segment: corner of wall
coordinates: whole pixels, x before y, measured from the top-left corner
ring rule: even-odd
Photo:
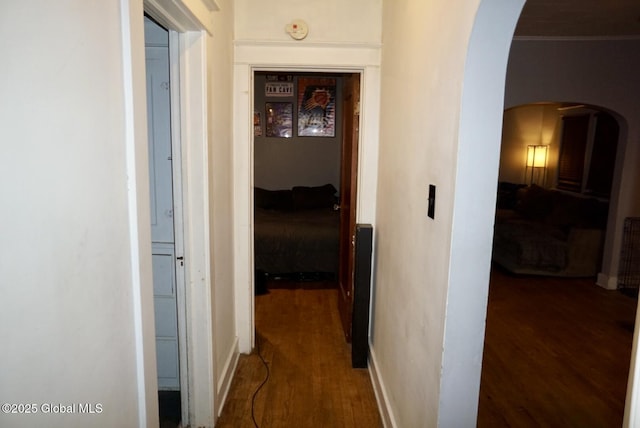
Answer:
[[[617,289],[617,277],[615,276],[610,276],[604,273],[598,273],[597,277],[596,284],[601,287],[608,290],[613,290]]]

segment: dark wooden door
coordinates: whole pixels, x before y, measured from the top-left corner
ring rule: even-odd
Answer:
[[[356,193],[358,154],[360,94],[360,74],[355,74],[345,75],[343,87],[343,108],[342,112],[343,132],[341,167],[340,206],[340,253],[338,306],[347,343],[351,341],[353,302],[355,241],[356,215]]]

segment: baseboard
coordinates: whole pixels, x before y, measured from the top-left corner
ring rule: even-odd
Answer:
[[[217,402],[217,416],[220,416],[222,410],[231,386],[232,381],[234,377],[239,358],[239,339],[236,337],[230,349],[227,357],[217,385],[216,397],[218,397]]]
[[[396,428],[398,427],[390,405],[384,382],[379,372],[374,350],[370,343],[369,350],[369,372],[377,402],[384,428]]]
[[[598,273],[597,277],[596,284],[605,289],[612,290],[618,289],[617,288],[617,277],[613,276],[609,276],[603,273]]]

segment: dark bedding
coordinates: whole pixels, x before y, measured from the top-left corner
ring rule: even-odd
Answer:
[[[254,231],[255,269],[274,274],[293,273],[328,273],[337,274],[338,269],[339,237],[339,212],[327,207],[325,203],[320,207],[305,206],[304,208],[286,210],[266,209],[256,204],[254,222]]]

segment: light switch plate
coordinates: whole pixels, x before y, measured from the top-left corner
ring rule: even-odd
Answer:
[[[427,216],[433,219],[435,218],[435,205],[436,189],[435,185],[429,185],[428,204],[428,209]]]

